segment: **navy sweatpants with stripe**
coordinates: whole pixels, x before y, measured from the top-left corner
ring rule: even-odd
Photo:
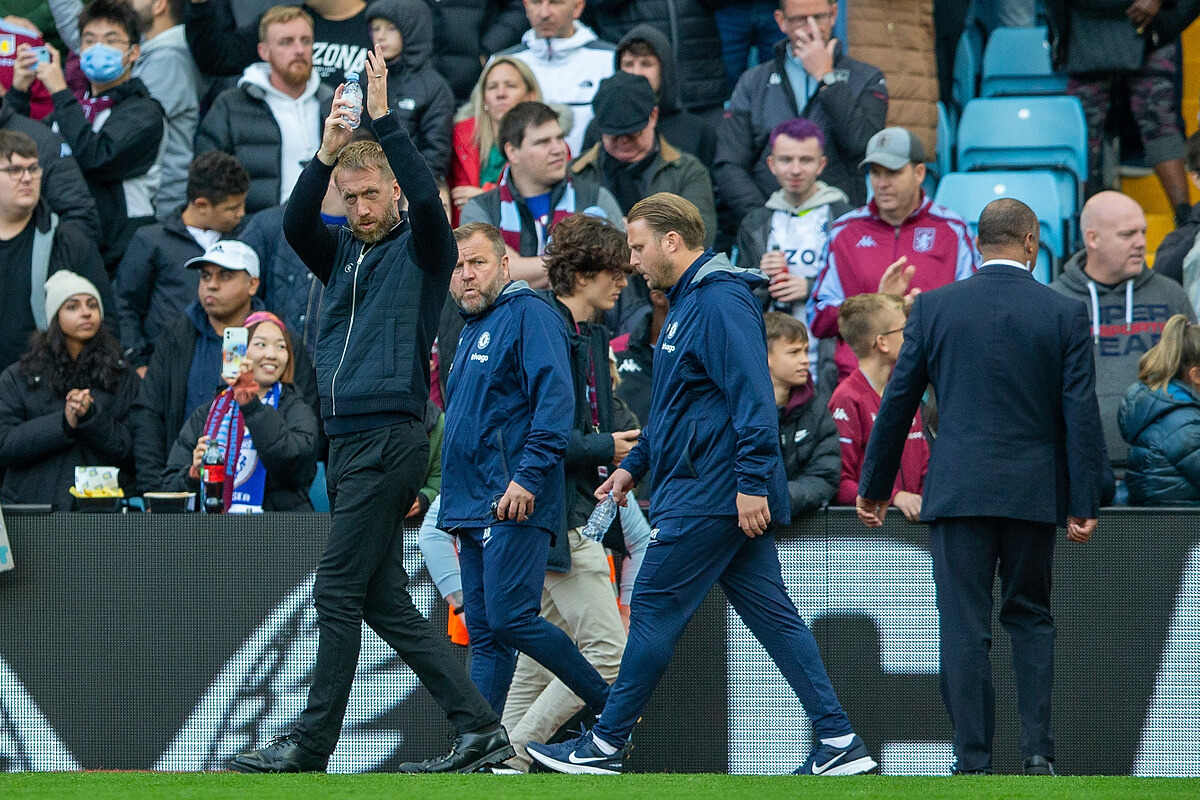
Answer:
[[[597,712],[604,708],[610,686],[580,652],[569,635],[539,615],[551,535],[543,529],[516,523],[501,523],[486,528],[459,530],[460,562],[466,623],[472,647],[471,679],[498,715],[502,714],[515,669],[518,650],[527,654],[557,677]]]
[[[784,586],[774,536],[770,533],[753,538],[747,537],[733,517],[669,518],[659,521],[638,574],[630,602],[631,621],[628,640],[618,676],[610,692],[607,705],[593,732],[614,747],[626,743],[652,692],[666,670],[680,635],[715,583],[719,583],[736,612],[772,658],[806,710],[818,739],[852,734],[852,728],[827,675],[813,634],[801,619]]]

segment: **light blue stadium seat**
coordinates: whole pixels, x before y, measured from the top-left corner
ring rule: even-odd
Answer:
[[[319,513],[326,513],[330,512],[330,504],[327,490],[326,475],[326,467],[325,462],[319,461],[317,464],[317,472],[309,491],[309,498],[315,511]]]
[[[938,112],[936,166],[939,177],[943,177],[953,171],[953,159],[956,136],[956,127],[953,112],[943,102],[939,102],[936,107]]]
[[[978,96],[978,83],[981,72],[981,65],[983,54],[982,34],[977,26],[971,24],[964,31],[957,44],[952,79],[952,100],[960,108],[964,108],[967,103]]]
[[[1081,103],[1076,97],[1054,96],[1047,97],[981,98],[971,101],[964,109],[957,133],[957,167],[959,171],[1040,169],[1051,171],[1055,177],[1062,217],[1069,221],[1065,234],[1069,243],[1077,237],[1074,220],[1081,206],[1083,182],[1087,175],[1087,130]]]
[[[943,177],[939,184],[935,201],[959,214],[970,226],[973,233],[977,232],[978,218],[988,203],[1003,197],[1011,197],[1028,205],[1038,217],[1040,224],[1041,251],[1034,272],[1035,277],[1046,285],[1052,280],[1063,257],[1063,222],[1053,174],[1045,171],[990,171],[971,173],[952,173]]]
[[[1052,71],[1047,28],[1041,27],[1025,28],[999,28],[992,31],[983,55],[980,88],[980,97],[1024,95],[1051,95],[1064,93],[1067,85],[1067,75]]]

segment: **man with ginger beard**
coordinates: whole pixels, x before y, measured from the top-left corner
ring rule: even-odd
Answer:
[[[313,19],[302,9],[278,5],[263,15],[259,28],[258,54],[262,61],[247,66],[236,86],[219,94],[197,134],[196,154],[219,149],[237,157],[252,177],[245,207],[248,214],[286,202],[304,166],[321,143],[322,120],[328,115],[334,90],[323,83],[313,68]]]
[[[313,592],[320,634],[308,702],[293,729],[266,745],[234,757],[229,768],[244,772],[323,772],[339,738],[358,661],[362,622],[366,622],[409,666],[445,712],[458,737],[447,756],[399,766],[403,772],[471,772],[512,757],[513,751],[495,713],[408,595],[403,553],[403,521],[425,479],[430,447],[423,418],[429,394],[429,356],[458,253],[433,175],[396,115],[387,108],[387,67],[378,49],[370,54],[364,76],[370,82],[361,124],[370,126],[380,142],[352,141],[352,133],[342,121],[351,103],[338,92],[325,123],[321,147],[302,172],[284,215],[283,230],[294,251],[325,286],[315,358],[325,432],[330,438],[327,477],[332,517],[327,546],[317,569]],[[323,225],[319,211],[332,174],[345,208],[349,228]],[[398,206],[402,189],[408,200],[408,215],[402,218]]]

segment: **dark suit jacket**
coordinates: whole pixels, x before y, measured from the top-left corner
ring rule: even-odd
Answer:
[[[991,516],[1065,525],[1067,515],[1096,518],[1107,461],[1095,387],[1095,373],[1086,306],[1038,283],[1029,272],[1014,266],[992,263],[968,279],[919,295],[905,327],[905,340],[869,441],[858,493],[871,500],[889,498],[905,439],[927,383],[935,388],[939,415],[938,436],[932,444],[921,514],[923,522],[945,517]]]

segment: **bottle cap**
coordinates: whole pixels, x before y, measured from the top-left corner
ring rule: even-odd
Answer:
[[[350,71],[345,73],[345,77],[347,81],[359,81],[360,75],[357,71]]]

